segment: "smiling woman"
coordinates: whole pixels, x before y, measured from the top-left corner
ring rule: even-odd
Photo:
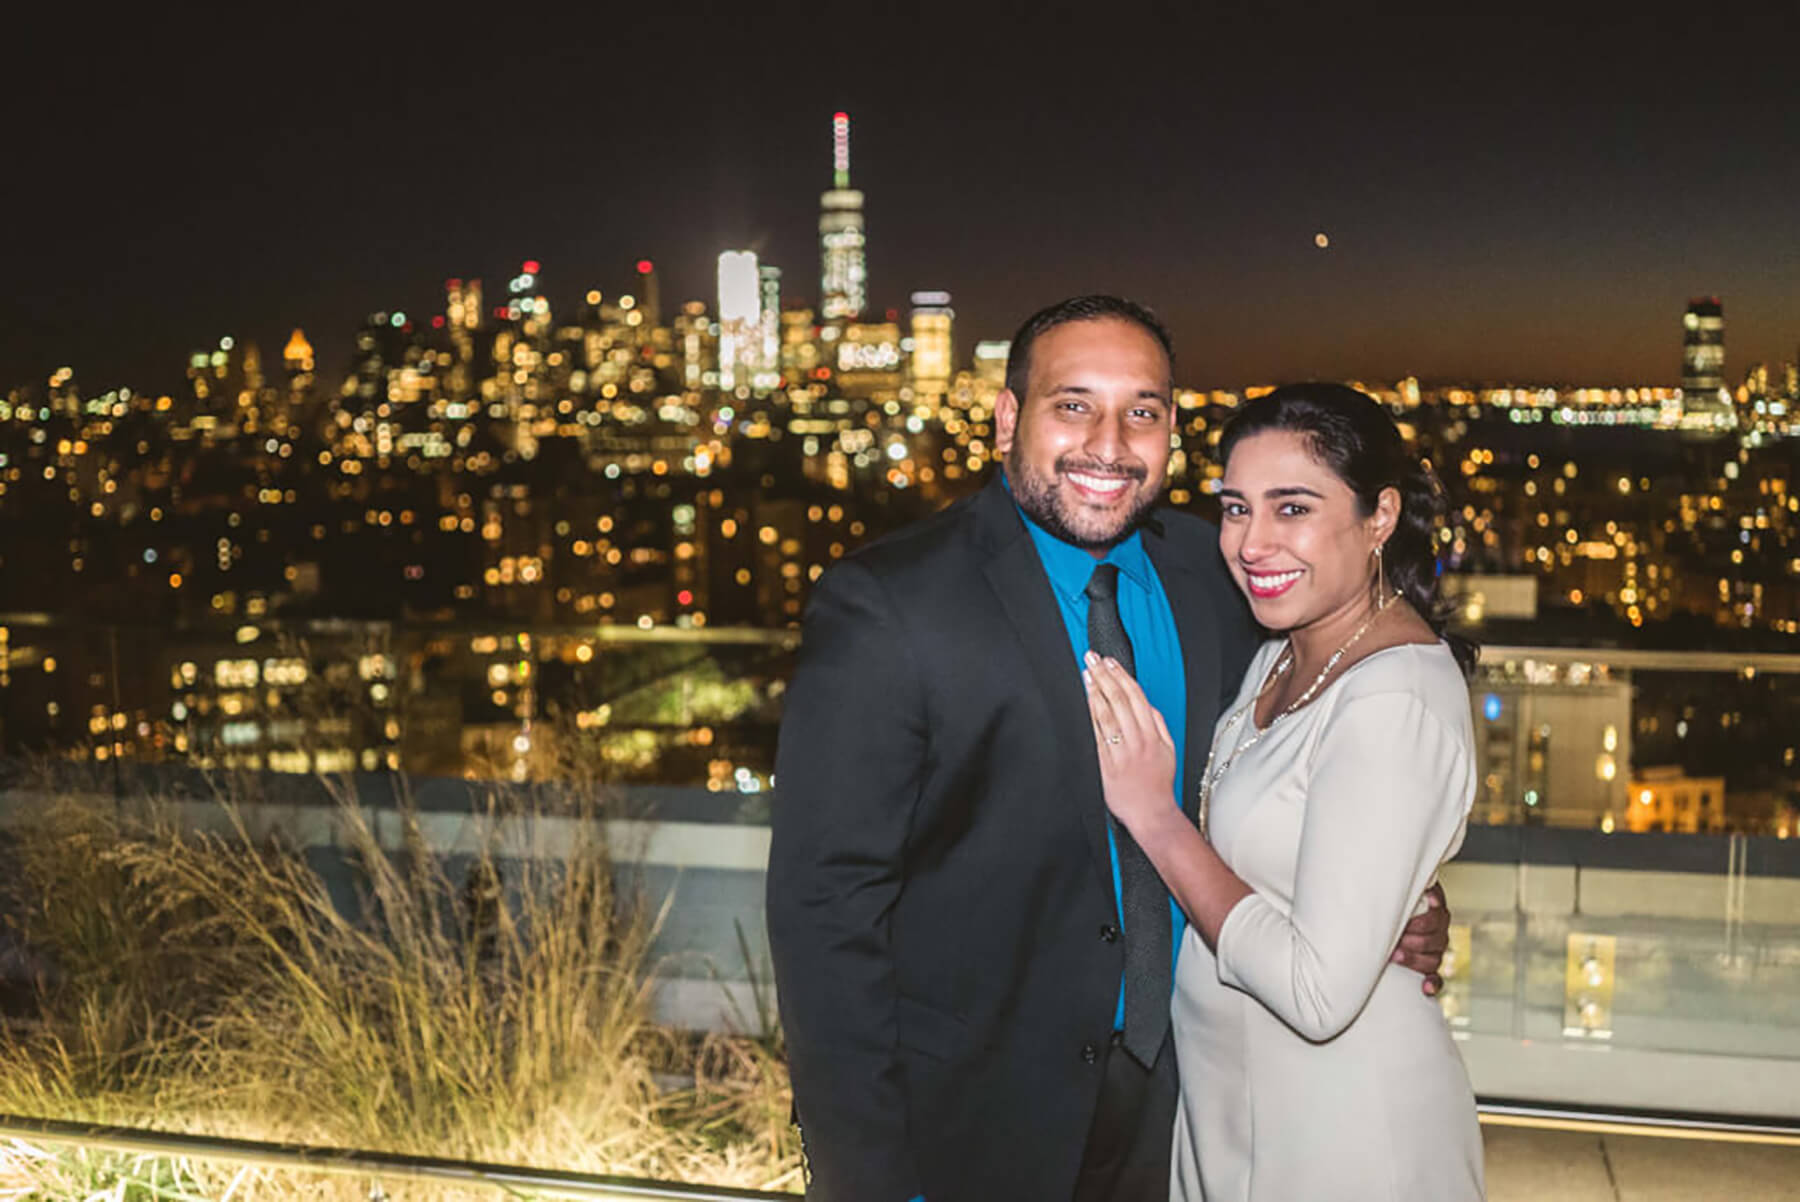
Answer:
[[[1474,645],[1446,632],[1449,612],[1440,591],[1435,531],[1444,514],[1443,491],[1430,467],[1407,447],[1392,419],[1372,397],[1340,384],[1308,383],[1283,387],[1249,404],[1228,424],[1219,446],[1226,473],[1222,489],[1221,550],[1260,622],[1270,629],[1290,632],[1303,665],[1317,666],[1373,606],[1396,594],[1423,623],[1425,638],[1445,640],[1465,672],[1473,662]]]
[[[1210,761],[1200,777],[1198,827],[1166,804],[1175,753],[1167,724],[1115,660],[1090,657],[1086,677],[1107,806],[1147,854],[1190,920],[1177,966],[1173,1022],[1183,1098],[1175,1130],[1173,1196],[1255,1202],[1321,1197],[1387,1202],[1426,1197],[1467,1202],[1482,1195],[1481,1149],[1472,1090],[1439,1011],[1390,951],[1406,922],[1432,907],[1435,872],[1459,847],[1475,785],[1473,733],[1459,650],[1442,640],[1432,535],[1442,510],[1434,482],[1375,400],[1341,385],[1282,388],[1243,407],[1225,434],[1220,551],[1259,621],[1278,633],[1256,656],[1231,707],[1214,728]]]

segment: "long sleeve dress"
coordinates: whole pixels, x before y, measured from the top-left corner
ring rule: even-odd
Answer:
[[[1232,908],[1219,933],[1216,956],[1190,926],[1179,956],[1173,1015],[1181,1085],[1172,1170],[1173,1198],[1211,1202],[1459,1202],[1483,1197],[1481,1140],[1469,1080],[1436,1001],[1423,995],[1418,974],[1390,963],[1388,956],[1442,863],[1459,848],[1476,783],[1468,689],[1447,646],[1420,644],[1385,648],[1354,664],[1308,705],[1275,723],[1230,764],[1212,790],[1208,833],[1223,860],[1255,891]],[[1249,706],[1281,647],[1277,641],[1259,651],[1233,709]],[[1234,724],[1222,717],[1215,756],[1228,756],[1255,731],[1253,707]]]

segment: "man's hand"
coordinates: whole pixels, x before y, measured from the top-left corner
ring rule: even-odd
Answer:
[[[1443,985],[1439,970],[1449,942],[1450,914],[1441,885],[1434,883],[1424,896],[1429,910],[1411,919],[1405,928],[1391,957],[1393,961],[1424,976],[1423,991],[1427,996],[1437,996]]]

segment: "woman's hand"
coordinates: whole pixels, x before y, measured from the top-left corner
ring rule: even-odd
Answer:
[[[1175,747],[1162,716],[1149,703],[1138,682],[1115,661],[1088,653],[1083,676],[1087,689],[1106,801],[1109,810],[1130,830],[1135,831],[1175,812]]]

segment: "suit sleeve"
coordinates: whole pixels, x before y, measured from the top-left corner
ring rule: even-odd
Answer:
[[[1471,793],[1471,749],[1455,731],[1412,693],[1384,692],[1349,698],[1328,718],[1313,759],[1289,915],[1258,893],[1247,895],[1227,915],[1216,942],[1220,981],[1250,994],[1306,1039],[1323,1042],[1339,1034],[1356,1018],[1371,995],[1407,920],[1458,835]]]
[[[906,842],[927,756],[924,695],[891,599],[871,571],[850,559],[822,577],[809,608],[799,662],[786,696],[777,757],[767,904],[768,925],[794,1092],[817,1199],[900,1202],[923,1193],[909,1141],[897,1059],[896,981],[888,922],[903,881]]]

